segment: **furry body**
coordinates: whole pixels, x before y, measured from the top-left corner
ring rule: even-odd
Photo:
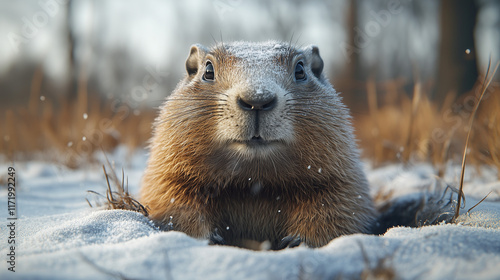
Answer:
[[[151,141],[151,153],[141,188],[141,202],[148,207],[152,219],[164,228],[182,231],[194,237],[209,238],[231,245],[239,245],[243,240],[270,241],[273,249],[283,247],[283,239],[295,238],[313,247],[322,246],[339,235],[367,232],[376,216],[361,165],[348,110],[323,74],[323,63],[317,47],[311,46],[301,49],[282,42],[251,43],[247,42],[221,43],[211,49],[198,45],[192,46],[186,64],[187,74],[163,105],[154,126],[154,134]]]

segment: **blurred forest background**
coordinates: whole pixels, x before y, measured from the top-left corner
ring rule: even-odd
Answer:
[[[0,158],[12,160],[41,156],[75,167],[90,160],[94,151],[111,149],[120,144],[136,147],[144,146],[150,135],[155,110],[172,90],[185,73],[184,64],[190,45],[196,43],[212,45],[217,41],[245,40],[250,41],[279,40],[318,45],[325,64],[325,70],[335,88],[340,91],[354,115],[354,121],[364,154],[376,164],[398,160],[430,160],[439,167],[461,152],[468,120],[477,101],[490,60],[493,65],[500,60],[500,0],[354,0],[309,1],[189,0],[185,1],[131,0],[28,0],[18,1],[0,0],[0,147]],[[474,127],[475,162],[500,165],[499,90],[500,76],[498,72],[489,87]]]

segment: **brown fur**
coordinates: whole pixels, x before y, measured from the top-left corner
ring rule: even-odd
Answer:
[[[281,42],[253,43],[237,42],[232,44],[221,44],[210,50],[199,45],[193,46],[186,64],[188,74],[166,101],[154,125],[150,158],[142,183],[141,202],[149,208],[151,218],[164,228],[178,230],[198,238],[209,238],[215,234],[223,238],[226,244],[237,245],[243,240],[270,241],[273,248],[278,248],[280,241],[287,236],[298,237],[309,246],[323,246],[332,239],[341,235],[368,231],[375,214],[368,192],[367,182],[361,166],[348,111],[322,73],[322,61],[316,46],[299,49]],[[246,94],[253,97],[262,92],[266,95],[277,92],[278,105],[270,111],[247,112],[238,108],[237,98]],[[307,77],[306,82],[296,82],[293,77],[298,58],[303,62]],[[212,62],[215,70],[215,81],[207,82],[202,79],[207,59]],[[250,137],[259,133],[266,142],[262,145],[250,146]]]

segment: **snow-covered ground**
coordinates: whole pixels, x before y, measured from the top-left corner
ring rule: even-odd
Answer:
[[[74,170],[55,164],[34,161],[15,164],[17,183],[17,219],[15,223],[15,249],[11,250],[8,240],[12,233],[8,226],[12,220],[7,220],[7,189],[2,186],[0,190],[0,279],[373,279],[377,276],[389,279],[392,275],[397,279],[500,279],[500,184],[495,170],[485,167],[479,174],[470,169],[466,177],[467,204],[458,224],[444,224],[419,228],[394,227],[381,236],[359,234],[337,238],[321,249],[301,247],[279,251],[254,251],[226,246],[209,246],[207,241],[194,239],[180,232],[160,232],[140,213],[117,210],[101,210],[89,207],[84,198],[94,199],[85,191],[93,190],[104,194],[106,187],[101,165],[90,165],[86,168]],[[443,182],[436,180],[430,165],[417,164],[409,166],[393,165],[375,169],[367,167],[367,172],[374,194],[378,192],[392,193],[392,197],[410,196],[431,191]],[[119,173],[122,167],[128,177],[130,193],[138,193],[140,179],[147,158],[140,150],[127,162],[124,150],[118,149],[110,158]],[[444,179],[449,183],[457,182],[459,168],[450,167]],[[489,192],[493,191],[487,200],[467,214],[465,212]],[[9,164],[0,164],[0,177],[6,177]],[[8,270],[13,264],[8,262],[13,250],[15,254],[15,273]]]

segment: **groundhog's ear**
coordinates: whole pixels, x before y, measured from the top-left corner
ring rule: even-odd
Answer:
[[[208,49],[204,46],[200,44],[195,44],[191,46],[189,55],[186,61],[186,69],[189,76],[192,76],[196,74],[201,64],[201,60],[205,57],[206,53],[208,53]]]
[[[310,60],[311,69],[314,75],[319,79],[322,73],[324,65],[324,63],[319,53],[319,49],[316,45],[311,45],[306,48],[306,53]]]

